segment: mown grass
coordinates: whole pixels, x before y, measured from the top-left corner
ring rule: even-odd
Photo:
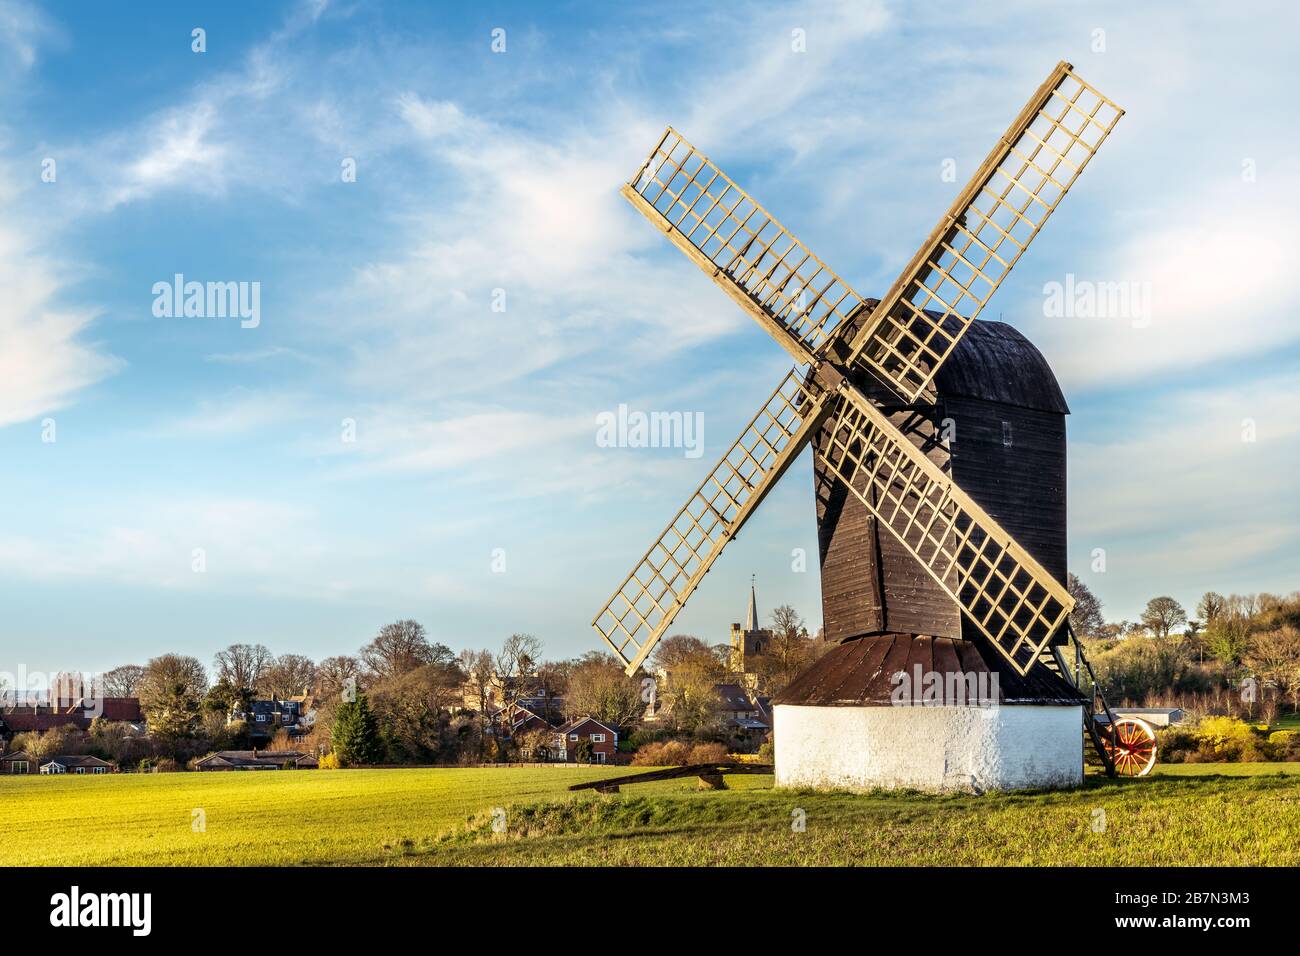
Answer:
[[[1091,777],[1076,791],[940,797],[909,793],[848,794],[776,791],[767,776],[730,777],[727,791],[696,791],[694,779],[629,786],[619,795],[567,792],[569,783],[625,773],[618,769],[438,769],[240,774],[119,775],[106,778],[0,779],[0,864],[194,864],[268,864],[775,865],[1225,865],[1300,865],[1300,764],[1193,764],[1161,766],[1159,776],[1128,782]],[[206,833],[190,828],[194,808],[206,812]],[[505,833],[496,832],[496,808],[504,809]],[[805,827],[801,833],[791,826],[801,814]]]
[[[1153,770],[1153,775],[1166,776],[1213,776],[1250,777],[1300,774],[1300,763],[1292,762],[1262,762],[1230,763],[1181,763],[1157,764]]]

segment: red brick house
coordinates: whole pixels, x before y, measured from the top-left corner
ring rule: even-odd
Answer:
[[[37,763],[25,751],[18,751],[0,756],[0,774],[26,774],[35,773],[37,769]]]
[[[618,733],[603,723],[589,716],[572,719],[556,730],[556,759],[571,762],[577,760],[577,748],[580,741],[590,740],[592,751],[591,760],[596,763],[614,763],[617,752]]]
[[[504,709],[497,709],[490,714],[493,723],[505,738],[514,738],[522,734],[538,729],[548,730],[553,729],[553,725],[532,708],[521,702],[517,702]]]

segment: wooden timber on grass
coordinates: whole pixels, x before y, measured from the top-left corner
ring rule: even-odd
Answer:
[[[619,792],[620,786],[661,780],[697,776],[711,789],[720,789],[721,777],[730,774],[774,774],[774,765],[733,762],[715,762],[671,767],[612,778],[608,778],[571,785],[568,789],[572,791],[591,789],[604,793]]]

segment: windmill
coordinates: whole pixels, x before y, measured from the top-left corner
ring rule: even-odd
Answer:
[[[1155,750],[1141,739],[1125,753],[1115,715],[1077,690],[1085,660],[1076,641],[1073,669],[1068,660],[1070,599],[1061,567],[1053,574],[956,480],[933,435],[918,435],[908,421],[933,417],[946,364],[986,334],[967,336],[980,313],[1124,113],[1062,61],[1041,84],[881,300],[863,298],[671,126],[622,190],[623,195],[771,335],[796,363],[596,616],[592,625],[633,674],[639,669],[710,568],[803,449],[812,443],[823,555],[823,604],[831,637],[827,563],[835,544],[829,505],[846,500],[870,522],[871,540],[837,548],[860,553],[856,564],[897,611],[928,600],[961,625],[958,632],[845,625],[841,645],[776,701],[776,746],[778,783],[874,786],[901,782],[927,787],[951,776],[954,750],[966,753],[976,783],[1068,783],[1083,772],[1065,765],[1083,748],[1077,713],[1105,766],[1149,769]],[[882,755],[929,718],[925,713],[880,715],[878,684],[894,665],[941,662],[999,676],[1015,685],[1001,698],[1053,712],[1050,731],[1035,725],[1028,734],[1051,739],[1047,750],[1010,761],[1005,722],[1023,714],[988,720],[978,733],[945,719],[924,732],[924,747],[940,755],[941,771],[926,770],[919,782],[908,768],[878,766]],[[896,568],[901,555],[923,587],[881,581],[885,549]],[[826,697],[827,686],[859,682],[848,698]],[[1073,716],[1071,745],[1062,738],[1060,711]],[[838,606],[856,607],[849,587]],[[866,724],[845,726],[846,714]]]

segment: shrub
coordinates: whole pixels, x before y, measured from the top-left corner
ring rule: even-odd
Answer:
[[[637,751],[631,763],[635,766],[681,766],[687,764],[691,749],[689,745],[681,741],[671,740],[663,742],[654,742],[646,745]]]
[[[340,762],[338,756],[333,753],[329,753],[320,757],[318,761],[318,768],[322,770],[336,770],[340,768]]]
[[[1213,716],[1202,719],[1196,730],[1201,755],[1207,760],[1254,762],[1266,759],[1265,751],[1260,745],[1260,736],[1256,727],[1235,717],[1227,716]]]
[[[1270,733],[1264,746],[1264,751],[1268,759],[1278,761],[1287,761],[1300,760],[1300,731],[1288,730],[1282,730]]]
[[[152,771],[155,773],[163,773],[178,772],[180,768],[175,759],[168,757],[162,757],[157,760],[153,766]]]
[[[1197,727],[1197,735],[1201,743],[1210,747],[1216,752],[1227,752],[1241,747],[1248,741],[1252,741],[1255,735],[1254,728],[1238,718],[1227,716],[1214,716],[1203,719]]]
[[[696,764],[724,762],[728,760],[728,751],[724,744],[718,743],[698,743],[692,747],[686,762],[690,764]]]
[[[1173,726],[1157,731],[1158,757],[1163,762],[1173,763],[1188,762],[1196,762],[1191,759],[1200,747],[1200,740],[1196,732],[1186,727]]]
[[[772,741],[768,740],[761,745],[757,753],[760,762],[769,764],[774,763],[774,745]]]

